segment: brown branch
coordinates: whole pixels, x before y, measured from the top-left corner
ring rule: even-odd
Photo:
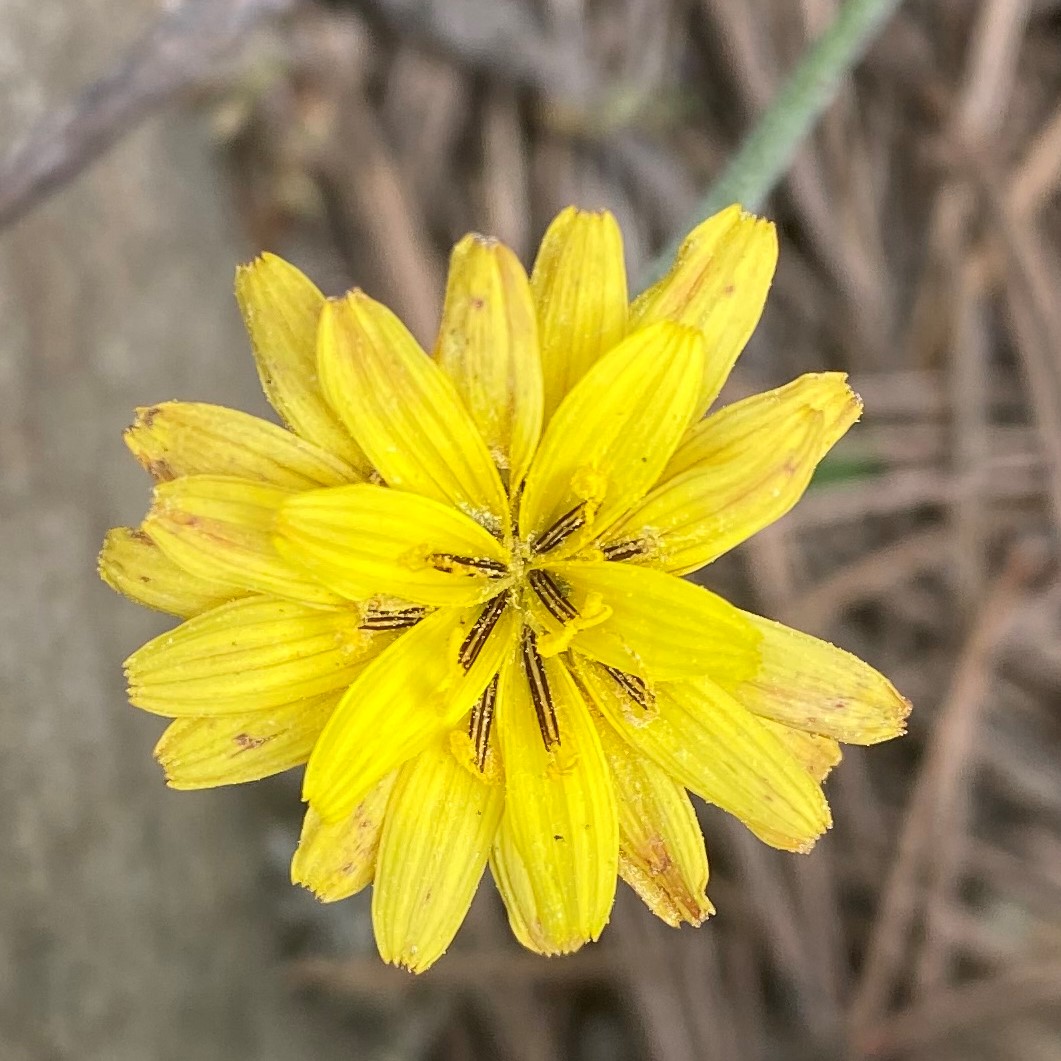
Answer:
[[[262,18],[292,9],[298,0],[188,0],[161,18],[128,52],[113,71],[86,87],[69,105],[45,117],[0,164],[0,227],[5,227],[77,175],[160,106],[216,69],[217,63],[242,41],[251,27]]]

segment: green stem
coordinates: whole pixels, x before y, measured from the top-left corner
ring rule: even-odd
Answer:
[[[695,211],[684,232],[728,205],[738,203],[750,210],[757,210],[791,165],[797,151],[837,92],[843,78],[857,62],[901,0],[846,0],[832,23],[804,57]],[[644,271],[645,287],[666,273],[680,244],[680,238],[667,247]]]

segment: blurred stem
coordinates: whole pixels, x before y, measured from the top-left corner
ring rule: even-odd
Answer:
[[[830,26],[803,57],[774,101],[757,122],[696,210],[683,232],[727,206],[737,202],[749,210],[757,210],[789,168],[799,148],[834,97],[841,82],[862,55],[890,15],[894,12],[901,0],[846,0]],[[677,239],[646,267],[643,286],[650,285],[667,271],[681,242]]]

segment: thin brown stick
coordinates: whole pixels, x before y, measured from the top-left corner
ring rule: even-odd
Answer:
[[[525,258],[531,255],[528,160],[527,149],[519,118],[518,101],[514,92],[499,86],[490,94],[486,103],[482,135],[484,159],[483,192],[484,214],[488,222],[485,230],[496,236]]]
[[[376,114],[365,99],[360,86],[353,86],[346,94],[336,130],[339,144],[358,144],[358,152],[341,151],[335,144],[324,147],[320,161],[320,176],[346,232],[360,234],[373,247],[386,247],[387,253],[379,257],[384,301],[396,308],[414,336],[429,348],[436,332],[444,282],[442,263],[427,239],[422,207],[411,193],[380,128]],[[354,268],[352,246],[343,246],[351,258],[351,272]]]
[[[971,141],[988,139],[996,132],[1006,115],[1006,105],[1012,95],[1017,76],[1019,55],[1032,5],[1030,0],[986,0],[981,7],[974,27],[969,56],[955,118],[963,136]]]
[[[954,467],[961,483],[950,511],[954,541],[954,565],[958,598],[967,618],[981,598],[988,575],[986,508],[983,502],[986,483],[985,469],[990,455],[990,400],[986,385],[987,369],[991,356],[991,341],[986,319],[987,308],[975,276],[975,266],[967,256],[963,259],[964,246],[954,247],[952,264],[956,278],[953,303],[952,395],[953,399]]]
[[[143,119],[182,91],[215,71],[219,63],[243,42],[251,28],[264,18],[291,10],[298,0],[187,0],[161,18],[149,32],[130,48],[115,70],[84,89],[72,103],[42,120],[0,165],[0,228],[11,223],[70,180],[140,123]]]
[[[1010,206],[1016,216],[1023,218],[1033,215],[1048,197],[1056,191],[1061,183],[1061,105],[1043,126],[1025,154],[1023,159],[1013,172],[1008,195]]]

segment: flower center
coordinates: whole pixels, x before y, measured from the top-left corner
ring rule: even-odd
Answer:
[[[437,555],[431,558],[434,566],[447,565],[447,570],[475,570],[507,581],[507,587],[487,601],[459,650],[458,659],[465,671],[471,668],[508,606],[516,607],[521,614],[520,643],[520,660],[530,693],[543,743],[548,750],[559,747],[561,740],[553,695],[543,657],[542,643],[548,642],[550,656],[571,638],[565,630],[581,618],[579,611],[555,576],[539,565],[548,554],[560,546],[586,523],[586,503],[581,503],[562,515],[545,531],[528,541],[515,537],[508,567],[474,558]],[[494,676],[472,711],[468,730],[479,770],[485,769],[498,691],[498,678]]]

